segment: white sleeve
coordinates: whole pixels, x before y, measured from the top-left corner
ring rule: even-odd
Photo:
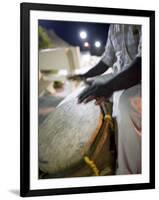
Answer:
[[[142,57],[142,38],[141,29],[139,33],[140,34],[139,37],[140,37],[139,41],[138,50],[137,57]]]
[[[110,25],[108,35],[107,41],[104,53],[103,52],[102,58],[101,60],[107,65],[110,67],[112,67],[114,63],[115,57],[115,53],[111,37],[112,36],[113,26],[114,25]]]

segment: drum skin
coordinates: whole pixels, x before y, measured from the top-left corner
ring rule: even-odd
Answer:
[[[49,174],[59,174],[72,168],[80,164],[83,159],[84,155],[87,155],[90,147],[99,131],[102,124],[103,117],[101,113],[100,107],[96,105],[92,102],[85,104],[77,104],[77,95],[80,91],[72,94],[67,98],[52,112],[47,116],[43,123],[39,125],[38,144],[39,167],[42,172]]]

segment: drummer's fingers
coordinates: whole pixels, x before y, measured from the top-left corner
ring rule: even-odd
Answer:
[[[95,80],[92,80],[88,79],[90,80],[86,79],[85,82],[85,84],[89,85],[90,87],[94,81]]]
[[[94,99],[96,99],[95,104],[96,105],[101,105],[105,100],[105,98],[103,97],[99,98],[98,96],[97,98]]]
[[[84,100],[90,96],[94,96],[93,95],[95,89],[90,87],[88,88],[81,93],[78,97],[78,103],[80,103],[84,101]]]
[[[80,75],[68,75],[67,78],[69,80],[74,80],[72,81],[80,80]]]
[[[88,98],[92,96],[93,96],[93,92],[91,91],[90,91],[85,94],[78,98],[78,102],[80,103],[84,101]]]
[[[75,75],[67,75],[67,79],[69,80],[73,80],[75,77]]]
[[[82,99],[88,91],[90,89],[88,87],[84,89],[78,96],[78,99],[79,103],[81,99],[82,101]]]
[[[94,96],[90,96],[83,101],[85,104],[95,99],[95,97]]]

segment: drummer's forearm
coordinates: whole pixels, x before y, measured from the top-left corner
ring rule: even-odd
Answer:
[[[105,62],[100,61],[97,65],[84,74],[85,78],[93,77],[99,75],[103,74],[104,72],[108,70],[109,66],[104,63]]]
[[[141,57],[137,57],[128,68],[117,75],[110,81],[110,85],[112,85],[113,91],[116,91],[129,88],[137,84],[141,81]]]

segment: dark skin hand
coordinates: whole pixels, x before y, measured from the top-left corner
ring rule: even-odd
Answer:
[[[78,97],[78,101],[79,103],[83,102],[86,103],[94,99],[97,101],[97,105],[100,98],[104,99],[108,99],[112,94],[115,90],[116,91],[129,88],[137,84],[141,81],[141,57],[136,57],[134,61],[132,62],[128,68],[121,72],[105,83],[99,84],[90,84],[90,86],[86,87]]]
[[[78,75],[68,75],[67,78],[68,80],[79,81],[85,80],[85,76],[81,74],[76,74]]]
[[[93,77],[99,75],[100,75],[106,71],[106,70],[110,67],[105,64],[105,62],[104,64],[101,60],[97,65],[84,74],[71,75],[67,77],[69,80],[85,80],[87,78]]]

